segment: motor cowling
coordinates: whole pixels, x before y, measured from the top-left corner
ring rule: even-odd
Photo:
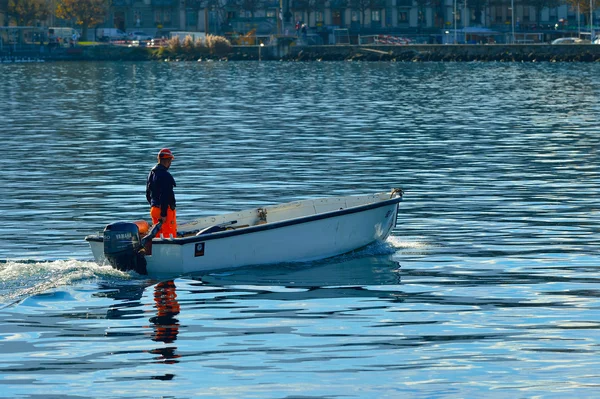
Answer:
[[[104,256],[112,266],[119,270],[125,271],[132,270],[140,274],[147,274],[146,265],[143,248],[141,244],[139,229],[137,225],[133,223],[123,222],[116,222],[106,226],[103,233],[104,251]]]

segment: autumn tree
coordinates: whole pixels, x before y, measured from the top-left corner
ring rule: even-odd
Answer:
[[[77,25],[80,25],[82,29],[82,38],[86,40],[89,27],[98,25],[103,22],[111,2],[108,0],[58,0],[56,8],[56,15],[61,18],[68,20],[75,20]]]
[[[587,25],[590,25],[590,1],[586,0],[566,0],[566,3],[574,10],[579,10],[580,14],[584,16]]]
[[[34,25],[36,21],[45,20],[50,14],[50,8],[46,0],[8,0],[8,13],[17,21],[17,25],[24,26]]]

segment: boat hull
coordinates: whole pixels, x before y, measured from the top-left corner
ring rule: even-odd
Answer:
[[[258,265],[289,262],[303,262],[331,257],[352,251],[377,241],[384,241],[396,224],[399,198],[395,197],[387,200],[355,207],[262,224],[241,229],[179,239],[153,239],[151,255],[146,255],[147,271],[149,275],[163,275],[184,274],[252,265]],[[90,243],[95,260],[100,263],[104,262],[103,245],[102,240],[87,239]]]

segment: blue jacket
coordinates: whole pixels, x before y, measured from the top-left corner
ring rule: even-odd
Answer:
[[[175,181],[171,174],[168,172],[167,168],[160,164],[156,164],[148,175],[146,189],[146,197],[149,204],[153,207],[161,207],[161,216],[166,216],[168,207],[174,210],[176,206],[175,196],[173,189],[176,185]]]

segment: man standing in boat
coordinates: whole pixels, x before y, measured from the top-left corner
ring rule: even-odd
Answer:
[[[173,189],[176,185],[174,178],[168,171],[174,157],[171,151],[166,148],[162,148],[158,155],[158,162],[152,169],[148,175],[146,189],[146,198],[151,207],[150,213],[152,218],[153,226],[162,220],[162,225],[157,235],[167,238],[176,237],[177,230],[176,217],[176,203]]]

